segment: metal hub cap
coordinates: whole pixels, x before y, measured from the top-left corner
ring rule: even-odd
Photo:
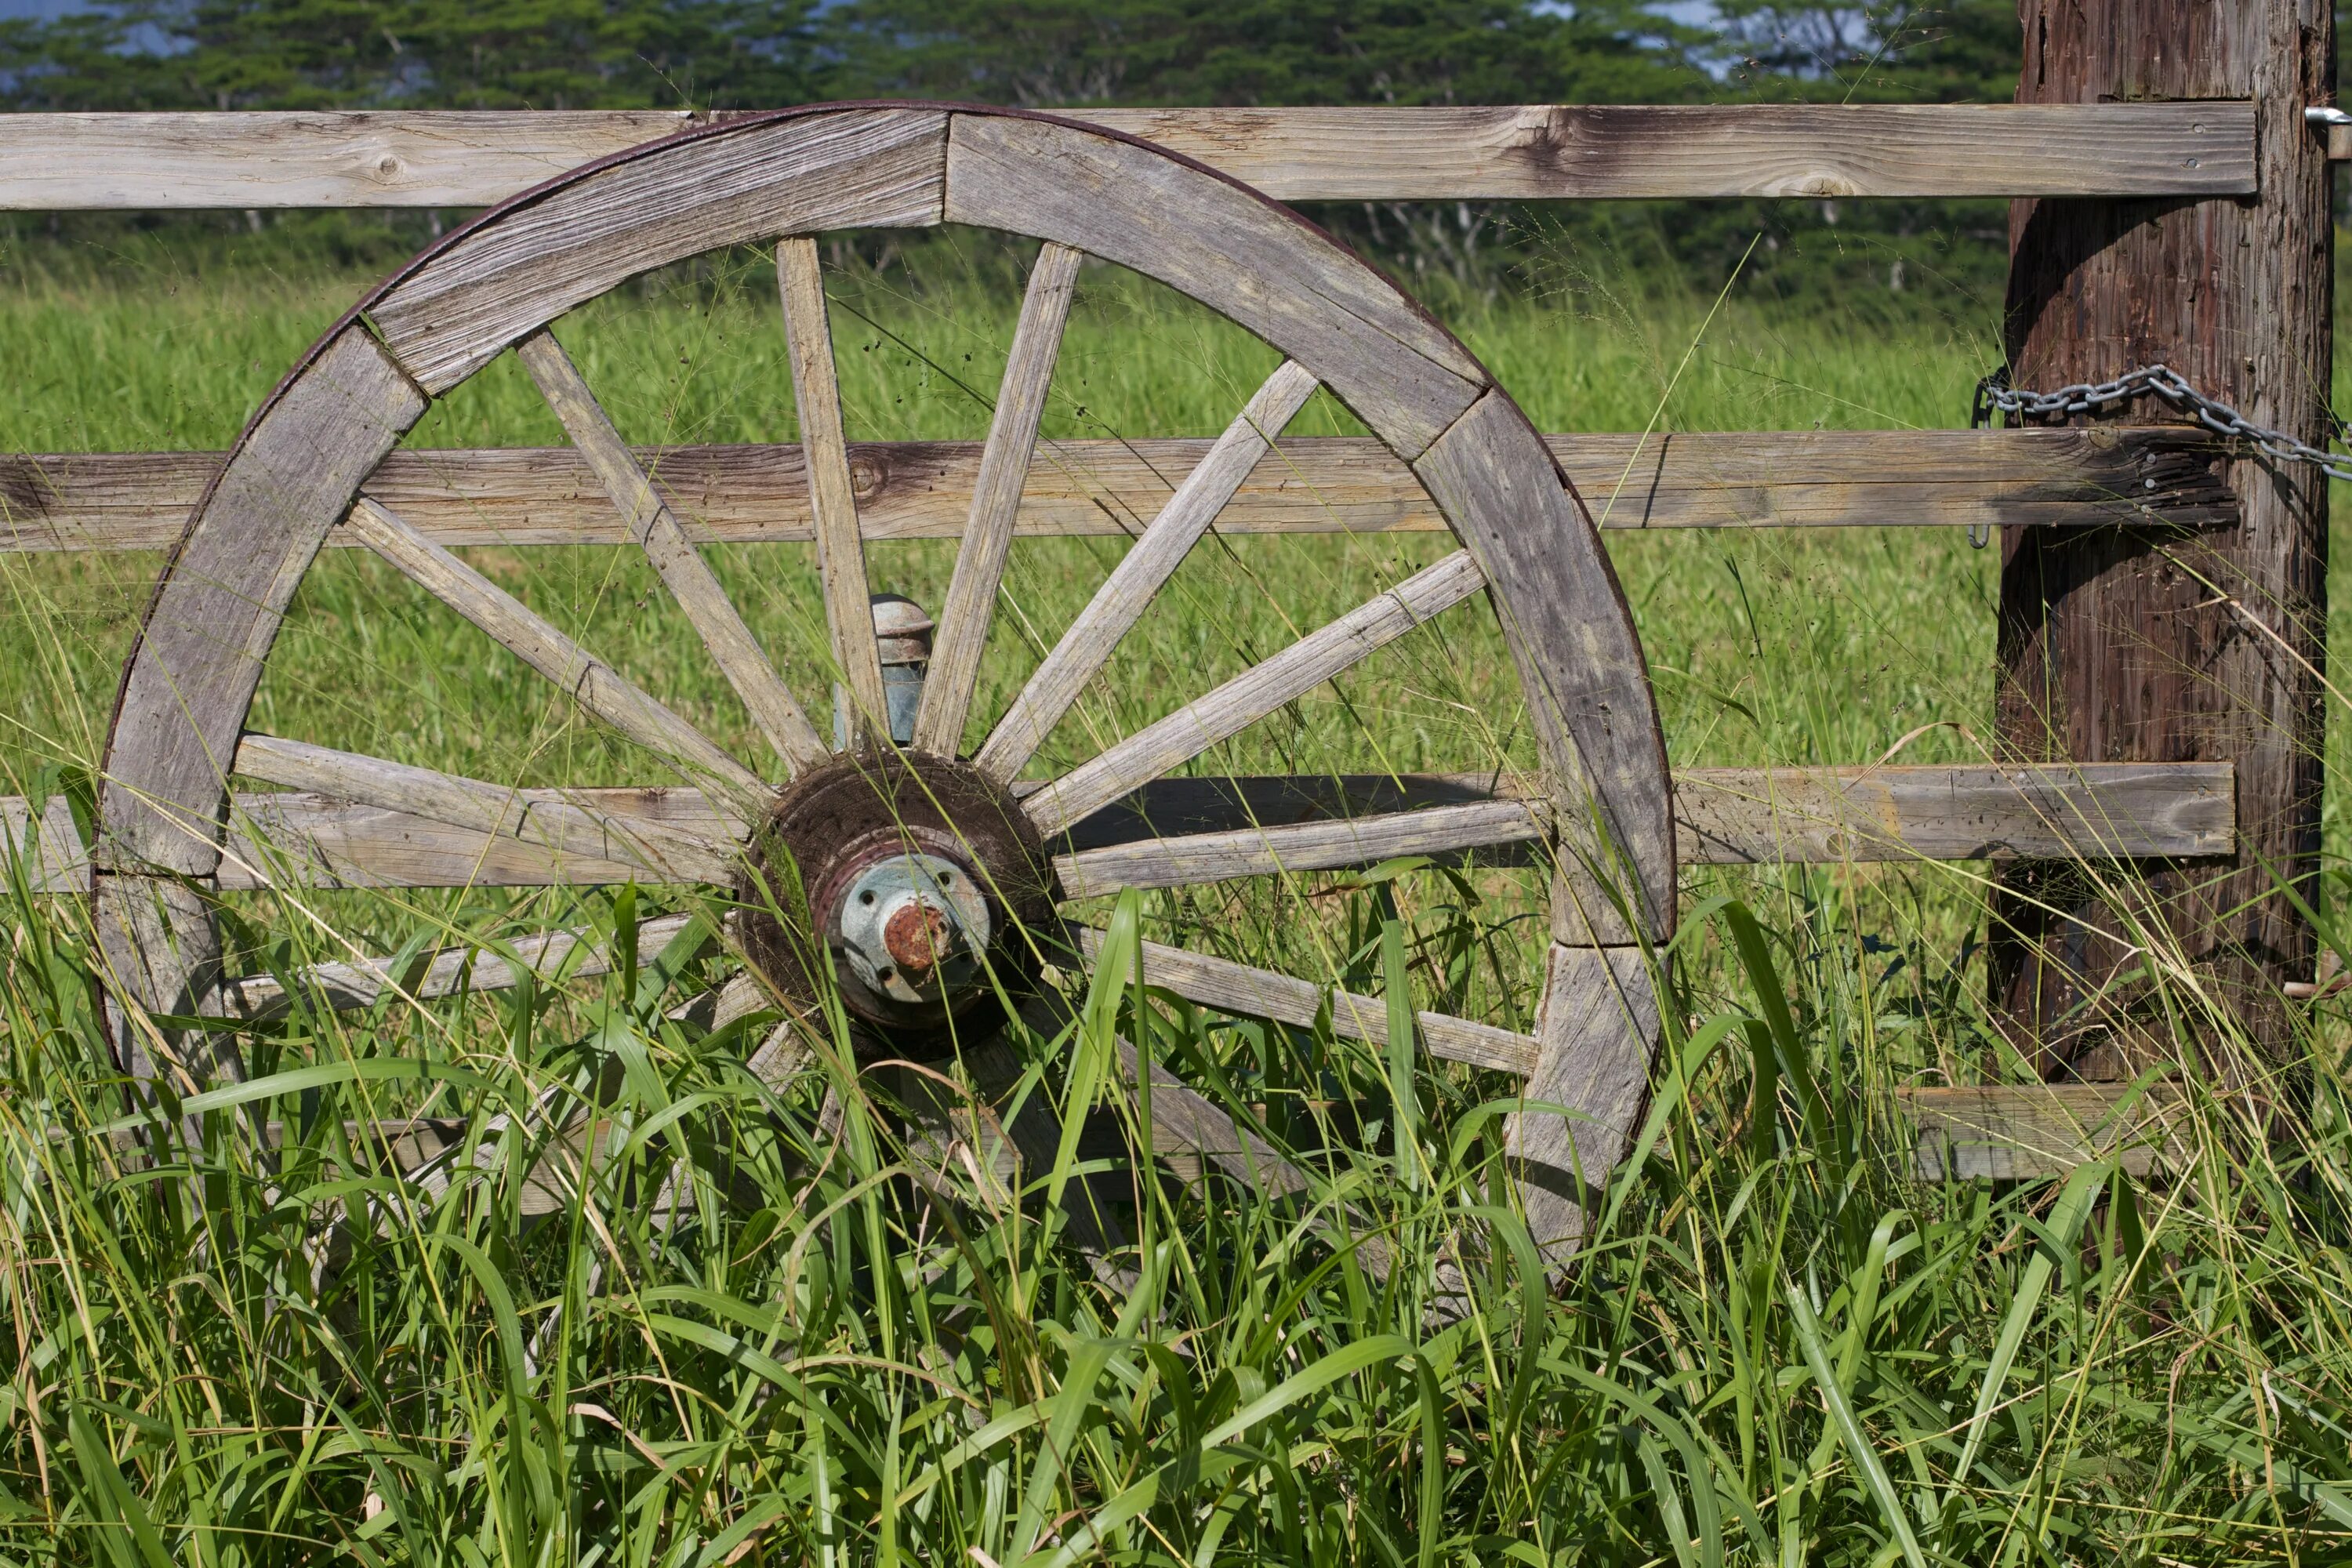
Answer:
[[[855,876],[828,927],[837,931],[836,957],[861,983],[896,1001],[910,1004],[942,1002],[977,982],[992,930],[985,898],[969,870],[936,855],[903,852],[877,860]]]

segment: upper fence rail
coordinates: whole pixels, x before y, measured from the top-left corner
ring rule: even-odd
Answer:
[[[1283,201],[1792,197],[2227,196],[2256,192],[2256,105],[2248,100],[2067,105],[1737,105],[1083,110],[1069,116],[1150,140],[1212,165]],[[681,111],[221,112],[0,115],[0,209],[122,210],[487,206],[589,161],[719,118]]]

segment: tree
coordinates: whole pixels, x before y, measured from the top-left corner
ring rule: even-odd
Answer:
[[[824,96],[824,62],[815,43],[817,0],[104,0],[96,9],[43,26],[19,24],[0,37],[0,61],[17,107],[96,109],[184,107],[270,109],[378,106],[565,109],[739,104],[783,105]]]
[[[1687,53],[1704,37],[1660,17],[1637,0],[1603,0],[1569,11],[1507,0],[850,0],[834,16],[848,72],[863,90],[1045,107],[1106,102],[1240,105],[1383,103],[1402,104],[1688,100],[1709,85]]]

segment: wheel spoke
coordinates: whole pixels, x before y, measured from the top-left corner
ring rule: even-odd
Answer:
[[[942,756],[959,754],[1044,407],[1084,253],[1049,241],[1041,249],[1032,272],[983,452],[966,530],[936,633],[915,730],[915,744]]]
[[[420,1002],[467,991],[482,992],[513,987],[526,973],[543,978],[562,971],[576,951],[585,950],[570,973],[577,979],[600,975],[610,971],[614,955],[593,933],[564,930],[518,939],[504,945],[520,965],[475,944],[450,948],[402,960],[387,956],[323,963],[306,969],[296,977],[296,988],[306,994],[320,995],[336,1010],[365,1009],[390,993]],[[288,988],[273,976],[257,974],[229,984],[223,989],[231,1015],[251,1018],[281,1015],[290,1004]],[[646,921],[637,930],[639,963],[649,963],[696,918],[683,914]]]
[[[1019,773],[1086,687],[1108,663],[1116,647],[1318,384],[1310,374],[1287,360],[1276,369],[1149,525],[1031,678],[980,750],[974,762],[982,771],[1003,781]]]
[[[1389,1037],[1387,1007],[1382,1000],[1148,941],[1142,944],[1144,981],[1202,1005],[1309,1028],[1328,1011],[1334,1033],[1384,1049]],[[1417,1011],[1416,1030],[1430,1054],[1442,1058],[1526,1075],[1537,1066],[1539,1042],[1534,1037],[1434,1012]],[[1097,960],[1103,941],[1097,931],[1082,927],[1077,935],[1088,962]]]
[[[1481,571],[1467,551],[1457,551],[1339,619],[1310,634],[1186,707],[1109,748],[1091,761],[1028,797],[1024,807],[1041,835],[1050,837],[1102,806],[1150,782],[1330,679],[1485,586]]]
[[[698,880],[714,859],[724,862],[735,853],[735,844],[666,823],[602,812],[587,793],[530,791],[266,735],[247,734],[239,743],[234,772],[246,778],[427,818],[488,835],[516,838],[563,855],[605,861],[636,862],[669,880]]]
[[[833,653],[849,696],[851,744],[869,733],[887,742],[887,708],[853,481],[850,472],[827,308],[815,243],[803,236],[780,240],[776,254],[780,293],[810,492],[811,508]]]
[[[764,783],[680,717],[629,681],[504,590],[372,500],[362,498],[351,510],[349,525],[362,542],[441,602],[462,615],[577,700],[587,710],[640,745],[667,756],[730,796],[730,804],[747,816],[754,814],[772,794]]]
[[[1159,838],[1055,857],[1054,866],[1066,898],[1099,897],[1126,888],[1150,889],[1202,884],[1249,877],[1364,866],[1402,855],[1444,855],[1469,849],[1522,844],[1543,837],[1544,826],[1537,805],[1518,801],[1496,801],[1427,810]]]
[[[820,765],[829,752],[709,567],[616,430],[567,353],[551,332],[542,330],[523,340],[515,350],[549,405],[625,518],[632,533],[791,774]]]
[[[542,811],[557,814],[574,805],[621,829],[603,855],[578,848],[555,849],[531,837],[488,832],[442,819],[310,791],[236,791],[231,798],[231,820],[238,831],[225,847],[216,879],[223,891],[278,888],[466,888],[660,883],[731,886],[740,867],[740,852],[729,838],[735,821],[713,809],[701,791],[679,788],[623,789],[516,791],[525,823]],[[637,822],[680,831],[664,834],[657,856],[630,844]]]

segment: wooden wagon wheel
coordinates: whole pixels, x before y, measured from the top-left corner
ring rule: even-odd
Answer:
[[[1033,984],[1057,899],[1543,840],[1552,846],[1549,977],[1533,1035],[1423,1013],[1417,1033],[1433,1054],[1525,1074],[1530,1101],[1510,1130],[1526,1214],[1540,1244],[1572,1245],[1593,1183],[1616,1161],[1643,1101],[1658,1012],[1643,952],[1671,932],[1676,880],[1665,757],[1638,641],[1595,530],[1518,408],[1464,348],[1367,265],[1297,216],[1223,176],[1142,142],[1039,115],[883,103],[822,107],[737,121],[632,151],[529,192],[436,245],[326,335],[257,413],[196,511],[148,612],[109,735],[94,898],[121,1064],[135,1075],[236,1073],[234,1050],[199,1063],[152,1016],[222,1012],[238,988],[220,975],[217,892],[264,879],[238,857],[233,774],[573,853],[591,879],[709,880],[763,903],[793,868],[823,951],[756,906],[742,920],[740,953],[789,1000],[831,977],[859,1024],[903,1055],[986,1016],[985,980]],[[832,652],[851,718],[845,752],[821,737],[548,326],[634,276],[718,247],[774,242]],[[949,222],[1042,240],[907,746],[893,743],[814,240],[824,231]],[[1086,254],[1155,278],[1245,328],[1287,357],[1148,527],[975,750],[959,755],[1072,286]],[[540,800],[519,821],[512,789],[246,731],[247,718],[286,608],[328,534],[339,523],[606,724],[704,792],[703,826],[604,818],[592,801]],[[1318,385],[1329,390],[1421,479],[1461,548],[1057,778],[1027,785],[1023,769],[1284,426]],[[740,759],[363,491],[372,474],[432,403],[513,348],[773,751]],[[1541,788],[1509,798],[1433,798],[1406,781],[1261,780],[1297,821],[1160,836],[1122,801],[1482,589],[1510,647],[1541,757]],[[1146,979],[1215,1008],[1384,1039],[1386,1012],[1315,983],[1150,944]],[[1296,1183],[1214,1104],[1167,1080],[1160,1136],[1284,1185]],[[367,993],[371,971],[347,965],[342,984]]]

